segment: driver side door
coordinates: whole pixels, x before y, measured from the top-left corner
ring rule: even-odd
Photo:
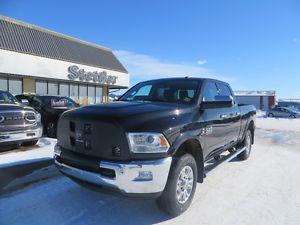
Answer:
[[[224,147],[227,143],[227,134],[230,129],[230,122],[223,116],[227,112],[227,108],[209,108],[203,110],[201,115],[202,121],[201,121],[203,128],[205,132],[201,134],[200,139],[203,146],[205,158],[209,158],[216,153],[223,151]],[[213,81],[205,81],[202,91],[202,102],[212,102],[217,101],[215,96],[219,96],[219,92],[216,83]]]

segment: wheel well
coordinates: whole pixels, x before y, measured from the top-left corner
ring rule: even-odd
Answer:
[[[248,129],[250,130],[252,137],[252,144],[254,144],[254,133],[255,127],[254,126],[254,122],[252,119],[251,122],[249,124]]]
[[[182,143],[178,149],[175,154],[176,157],[179,157],[187,153],[191,154],[194,158],[197,164],[198,176],[198,182],[203,182],[204,172],[204,168],[203,153],[202,148],[198,140],[194,139],[190,139]]]

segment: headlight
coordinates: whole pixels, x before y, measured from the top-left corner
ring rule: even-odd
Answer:
[[[59,145],[57,144],[55,144],[54,149],[54,157],[55,155],[60,156],[61,154],[61,149]]]
[[[163,134],[159,133],[127,133],[127,135],[131,152],[136,153],[163,153],[167,152],[170,146]]]
[[[39,124],[41,121],[41,114],[40,113],[36,113],[36,119]]]

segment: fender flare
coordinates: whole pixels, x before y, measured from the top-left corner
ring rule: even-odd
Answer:
[[[197,164],[198,174],[198,182],[203,182],[204,174],[205,173],[204,168],[204,159],[203,150],[199,136],[194,134],[196,132],[192,131],[193,132],[187,131],[189,132],[182,133],[172,145],[171,147],[171,151],[170,153],[173,157],[179,154],[181,154],[181,147],[185,144],[196,144],[198,145],[184,152],[190,153],[194,157]]]

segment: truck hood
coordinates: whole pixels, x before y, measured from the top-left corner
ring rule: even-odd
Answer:
[[[59,119],[57,136],[59,145],[63,148],[76,153],[108,160],[130,160],[131,156],[126,135],[127,132],[163,132],[167,137],[173,137],[174,132],[176,132],[189,121],[194,114],[189,112],[195,107],[188,105],[180,105],[167,103],[149,102],[123,102],[119,101],[112,103],[87,106],[65,112]],[[114,155],[113,150],[116,146],[122,150],[120,155]],[[89,147],[86,146],[87,142],[89,142]]]
[[[119,101],[114,103],[93,105],[82,107],[77,109],[71,110],[63,114],[63,118],[64,117],[75,120],[79,120],[83,118],[86,120],[95,121],[101,121],[107,119],[113,120],[117,122],[126,130],[138,130],[141,126],[146,127],[151,130],[156,130],[151,123],[155,121],[156,126],[159,120],[164,120],[164,123],[160,124],[160,130],[164,124],[167,124],[165,120],[173,120],[180,116],[189,113],[193,107],[190,105],[180,105],[180,107],[176,104],[172,103],[152,102],[127,102]]]
[[[29,107],[19,104],[0,104],[0,111],[18,111],[25,110],[34,111],[33,108]]]

